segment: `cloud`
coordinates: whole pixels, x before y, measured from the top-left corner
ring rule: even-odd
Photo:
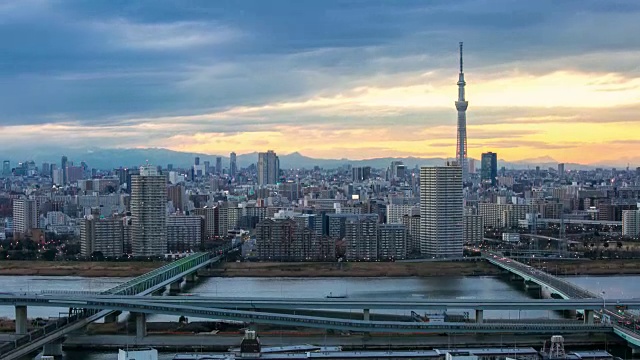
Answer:
[[[236,39],[240,33],[226,26],[202,22],[193,22],[147,23],[135,23],[125,19],[119,19],[93,24],[94,28],[110,37],[109,44],[115,47],[122,47],[140,50],[175,50],[206,46],[225,43]]]
[[[618,140],[627,141],[640,127],[638,113],[640,100],[640,39],[639,4],[633,1],[539,1],[534,4],[508,1],[418,1],[329,1],[321,2],[259,1],[218,3],[206,1],[184,3],[140,1],[121,6],[108,1],[76,2],[44,2],[34,1],[0,3],[0,39],[6,49],[0,55],[0,115],[2,150],[38,139],[44,144],[115,147],[138,146],[160,146],[205,152],[252,151],[261,146],[304,151],[324,156],[390,154],[445,154],[448,142],[455,143],[456,114],[452,104],[456,96],[457,42],[464,39],[470,151],[496,150],[511,158],[521,158],[534,150],[561,160],[565,154],[575,160],[585,153],[567,149],[593,149]]]

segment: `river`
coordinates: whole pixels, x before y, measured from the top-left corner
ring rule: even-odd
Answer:
[[[244,298],[249,297],[313,298],[324,297],[330,293],[337,295],[346,295],[350,298],[382,299],[392,298],[489,299],[526,299],[532,297],[522,290],[520,283],[505,281],[501,277],[488,277],[378,278],[253,278],[249,277],[235,278],[204,278],[193,288],[186,290],[194,295]],[[75,277],[17,276],[0,276],[0,289],[4,292],[31,292],[43,290],[91,290],[96,291],[108,289],[129,278],[89,278]],[[565,279],[600,295],[604,291],[606,298],[640,298],[640,286],[631,285],[640,283],[640,276],[571,276]],[[485,319],[529,318],[558,318],[560,314],[550,311],[485,311]],[[51,308],[29,307],[29,317],[52,317],[69,310],[64,308]],[[14,307],[0,306],[0,317],[14,318]],[[157,315],[149,317],[149,321],[177,321],[176,316]],[[108,356],[85,354],[81,358],[94,360],[112,358],[116,355]],[[392,313],[408,315],[408,311],[398,311]]]

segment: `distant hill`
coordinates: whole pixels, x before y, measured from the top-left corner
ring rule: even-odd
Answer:
[[[201,162],[208,161],[214,166],[217,155],[182,152],[159,148],[109,149],[98,148],[82,149],[53,149],[49,148],[40,150],[31,148],[29,151],[7,157],[12,161],[12,167],[19,161],[34,160],[39,167],[42,162],[59,164],[62,155],[66,155],[70,160],[77,164],[84,160],[90,167],[102,169],[110,169],[120,167],[133,167],[147,163],[165,166],[172,163],[175,167],[187,167],[194,163],[194,158],[199,155]],[[448,160],[444,158],[390,157],[359,160],[341,159],[322,159],[309,157],[297,152],[285,155],[279,154],[281,168],[312,168],[316,166],[326,169],[336,168],[348,164],[355,166],[370,166],[374,168],[387,168],[392,161],[401,160],[409,169],[418,166],[431,166],[444,164]],[[513,162],[499,161],[498,167],[504,166],[509,169],[524,169],[539,166],[543,169],[552,168],[557,168],[557,163],[553,158],[546,157]],[[258,152],[243,154],[237,156],[238,166],[245,167],[256,163],[258,158]],[[567,163],[565,169],[590,169],[596,167],[584,165]],[[223,157],[223,167],[228,167],[229,161],[228,153]],[[480,161],[476,159],[476,168],[480,169]]]

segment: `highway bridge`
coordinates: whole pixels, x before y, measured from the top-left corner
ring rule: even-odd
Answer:
[[[599,298],[598,296],[576,285],[545,272],[501,255],[493,253],[489,253],[484,256],[489,262],[511,273],[520,277],[526,281],[530,281],[548,289],[565,299],[590,299]]]
[[[507,332],[540,333],[551,334],[581,331],[598,332],[613,332],[612,326],[605,324],[586,324],[578,322],[569,323],[564,321],[542,323],[534,320],[504,323],[445,323],[378,321],[342,319],[286,314],[277,314],[266,312],[246,310],[238,310],[180,304],[165,303],[153,298],[76,298],[72,299],[41,297],[34,296],[20,300],[32,306],[73,306],[85,309],[107,309],[132,312],[138,314],[162,314],[224,320],[232,320],[252,323],[316,328],[366,332],[405,333],[492,333]],[[144,329],[138,329],[144,336]],[[136,326],[145,324],[137,322]]]
[[[94,307],[68,306],[72,308],[84,309],[75,313],[70,312],[69,316],[50,323],[40,328],[27,333],[27,306],[33,306],[28,301],[22,302],[18,301],[14,303],[16,311],[16,333],[21,336],[14,341],[0,346],[0,357],[4,360],[18,359],[46,345],[59,339],[70,332],[82,328],[88,324],[104,317],[113,317],[118,315],[113,311],[119,309]],[[180,259],[100,293],[102,295],[125,295],[141,297],[152,293],[167,286],[178,287],[185,277],[189,281],[194,279],[194,275],[199,269],[219,261],[225,255],[219,255],[207,252],[193,254],[184,258]],[[59,294],[68,299],[78,297],[73,291],[68,294]],[[235,248],[224,248],[224,253],[235,250]],[[139,316],[143,322],[143,316]]]
[[[75,308],[83,308],[87,305],[95,305],[95,307],[123,311],[129,310],[106,305],[110,304],[149,303],[158,305],[175,306],[184,305],[208,308],[234,309],[238,310],[309,309],[353,310],[376,309],[409,310],[440,310],[444,311],[453,309],[490,310],[546,310],[550,311],[567,310],[601,310],[605,305],[607,309],[614,310],[619,306],[624,306],[628,309],[640,309],[640,298],[632,299],[530,299],[507,300],[497,299],[446,299],[400,298],[370,299],[348,298],[339,299],[333,298],[269,298],[259,297],[253,298],[186,296],[145,297],[105,295],[85,295],[77,294],[71,298],[62,294],[25,294],[21,295],[0,295],[0,305],[16,305]]]

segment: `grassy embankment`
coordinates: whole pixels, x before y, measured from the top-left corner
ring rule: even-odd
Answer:
[[[407,276],[422,277],[451,276],[490,276],[500,274],[500,269],[482,261],[475,262],[381,262],[369,263],[365,262],[335,263],[276,263],[262,262],[224,263],[213,269],[206,271],[206,275],[230,277],[403,277]],[[131,277],[141,275],[163,265],[158,262],[57,262],[35,261],[1,261],[0,266],[0,276],[30,275],[49,276],[119,277]],[[640,260],[595,260],[573,261],[560,260],[533,264],[537,267],[545,267],[549,273],[561,275],[599,275],[640,274]]]

